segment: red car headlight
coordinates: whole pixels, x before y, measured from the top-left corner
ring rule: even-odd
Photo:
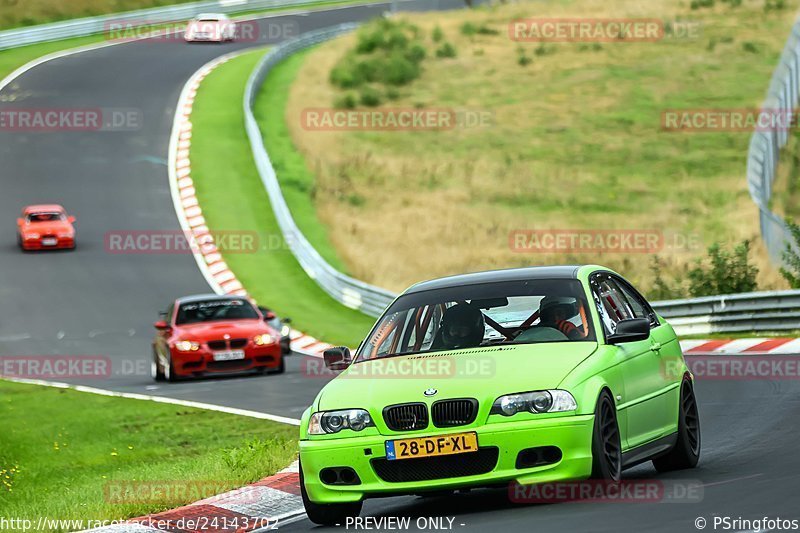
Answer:
[[[268,334],[262,334],[254,337],[253,341],[256,345],[261,346],[271,344],[275,342],[274,338]]]

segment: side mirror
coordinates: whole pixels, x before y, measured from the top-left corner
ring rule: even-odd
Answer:
[[[287,325],[292,323],[292,319],[287,317],[286,318],[282,318],[284,319],[282,320],[284,324],[288,324]]]
[[[349,348],[345,347],[335,347],[324,351],[323,356],[326,367],[331,370],[344,370],[353,362]]]
[[[75,223],[76,221],[76,217],[74,216],[68,216],[67,219],[69,223]]]
[[[161,320],[154,322],[154,327],[158,330],[164,331],[169,329],[169,325],[166,321],[162,320]]]
[[[264,316],[266,320],[272,320],[276,318],[276,314],[273,312],[270,311],[266,313],[265,314]]]
[[[616,344],[640,341],[648,339],[650,335],[650,323],[648,319],[644,318],[634,318],[620,321],[617,325],[616,332],[607,338],[608,344]]]

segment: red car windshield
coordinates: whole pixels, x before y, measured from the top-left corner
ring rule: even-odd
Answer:
[[[245,300],[239,299],[231,299],[229,300],[213,300],[190,302],[180,304],[176,319],[176,325],[182,325],[224,320],[258,319],[259,315],[253,306]]]
[[[404,295],[397,299],[382,317],[358,352],[357,360],[362,360],[408,354],[472,348],[491,345],[591,341],[596,339],[581,283],[573,279],[551,279],[498,282],[437,289]]]
[[[34,223],[39,222],[50,222],[64,220],[65,217],[63,213],[53,212],[47,212],[45,213],[33,213],[28,215],[28,222]]]

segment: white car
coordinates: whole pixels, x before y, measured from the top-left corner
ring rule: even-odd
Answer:
[[[190,21],[185,31],[184,38],[187,42],[197,42],[202,41],[217,42],[234,41],[236,36],[236,25],[230,18],[223,14],[200,14]]]

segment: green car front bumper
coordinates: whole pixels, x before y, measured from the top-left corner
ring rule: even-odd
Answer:
[[[316,503],[338,503],[353,502],[372,497],[420,493],[430,491],[495,485],[515,481],[521,484],[529,484],[589,478],[592,466],[591,446],[594,415],[582,415],[513,422],[491,423],[476,427],[464,427],[391,436],[379,435],[300,441],[300,460],[304,474],[306,490],[310,500]],[[486,473],[447,478],[445,471],[442,477],[426,481],[396,482],[385,481],[378,476],[372,461],[385,460],[385,440],[466,432],[476,431],[480,449],[495,447],[499,450],[496,466]],[[542,466],[517,469],[517,456],[524,449],[554,445],[560,449],[562,456],[558,462]],[[326,485],[320,479],[320,472],[326,467],[352,467],[361,481],[355,485]],[[419,459],[403,459],[391,462],[404,463]],[[465,455],[464,461],[471,460]]]

